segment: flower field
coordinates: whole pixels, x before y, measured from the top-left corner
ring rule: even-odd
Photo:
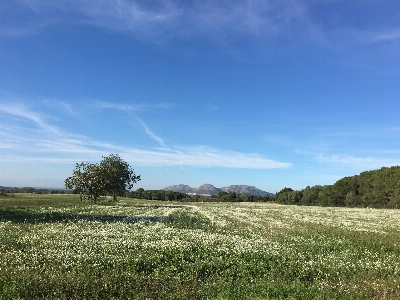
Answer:
[[[177,203],[123,199],[116,205],[104,204],[94,205],[81,203],[75,195],[38,195],[16,194],[0,197],[0,299],[400,299],[400,211],[296,206],[285,206],[267,203]]]

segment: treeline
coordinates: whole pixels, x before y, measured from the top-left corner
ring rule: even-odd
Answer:
[[[359,175],[342,178],[332,185],[323,186],[317,185],[312,187],[308,186],[302,190],[294,190],[290,188],[285,188],[276,194],[275,201],[282,204],[301,205],[335,206],[358,207],[383,208],[400,208],[400,166],[394,166],[392,167],[384,167],[378,170],[368,171],[363,172]]]
[[[45,194],[59,194],[72,193],[71,191],[60,189],[49,189],[43,188],[23,187],[8,187],[0,186],[0,193],[6,194],[15,193],[26,193]]]
[[[200,202],[264,202],[273,201],[273,196],[265,196],[253,195],[246,193],[242,194],[238,194],[234,192],[226,192],[222,191],[217,194],[219,195],[204,196],[206,195],[189,195],[184,193],[171,191],[161,190],[145,190],[142,188],[140,188],[135,191],[129,192],[126,193],[126,197],[151,200],[172,201]]]
[[[258,195],[253,195],[248,193],[244,193],[238,194],[234,192],[230,192],[220,191],[216,197],[217,201],[224,202],[267,202],[274,201],[274,197],[269,195],[264,196]]]
[[[284,188],[275,195],[268,196],[252,195],[247,193],[239,194],[232,192],[221,191],[216,195],[207,196],[203,195],[189,195],[184,193],[164,190],[145,190],[141,187],[135,191],[125,191],[125,197],[150,200],[173,201],[198,202],[273,202],[290,205],[323,206],[359,207],[382,208],[400,208],[400,166],[394,166],[392,167],[384,167],[378,170],[366,171],[358,175],[346,177],[339,180],[334,184],[324,186],[318,185],[299,190],[294,190],[290,188]],[[0,187],[0,196],[9,193],[77,193],[73,190],[37,189],[30,187],[16,188],[4,187]]]
[[[152,200],[171,201],[189,201],[190,197],[189,195],[179,192],[160,190],[145,190],[142,188],[140,188],[135,191],[127,191],[125,195],[126,197],[140,199]]]

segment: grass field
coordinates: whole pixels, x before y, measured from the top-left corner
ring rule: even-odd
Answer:
[[[76,195],[48,195],[17,194],[0,197],[0,299],[400,299],[400,210],[381,210],[287,206],[265,203],[178,203],[123,199],[117,204],[106,203],[95,205],[82,203]]]

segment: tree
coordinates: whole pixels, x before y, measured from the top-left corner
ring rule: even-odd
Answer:
[[[146,191],[142,188],[138,188],[140,189],[137,189],[134,195],[134,197],[141,199],[145,198],[144,197],[144,192]]]
[[[253,202],[254,200],[254,196],[248,193],[242,193],[244,194],[240,194],[236,196],[238,197],[240,202]]]
[[[219,191],[217,196],[220,202],[221,201],[227,201],[226,199],[228,195],[228,192],[223,191]]]
[[[90,200],[96,203],[100,195],[104,195],[105,189],[104,190],[103,176],[100,171],[99,166],[95,164],[87,163],[81,162],[83,163],[77,163],[73,172],[73,176],[69,177],[65,180],[65,187],[68,189],[72,189],[76,192],[80,194],[81,200]]]
[[[300,202],[301,205],[316,205],[318,200],[318,196],[321,190],[322,190],[322,186],[317,185],[312,187],[308,186],[303,190],[302,191],[302,198]]]
[[[275,198],[278,203],[285,204],[289,204],[291,201],[291,193],[295,191],[294,190],[290,188],[286,188],[286,187],[279,191],[280,192],[276,193]]]
[[[99,166],[104,179],[104,188],[107,193],[112,195],[114,203],[117,200],[117,196],[120,196],[124,195],[125,190],[128,190],[132,188],[134,183],[141,180],[140,175],[136,175],[134,171],[127,162],[123,161],[118,155],[111,154],[107,157],[104,157]]]
[[[81,200],[91,200],[96,203],[98,199],[101,195],[113,195],[113,201],[117,201],[117,196],[122,196],[127,189],[131,189],[136,182],[140,180],[140,175],[136,175],[131,167],[117,155],[111,154],[107,157],[103,157],[103,160],[98,164],[84,163],[76,164],[73,175],[65,180],[65,187],[68,189],[73,189],[80,194]]]

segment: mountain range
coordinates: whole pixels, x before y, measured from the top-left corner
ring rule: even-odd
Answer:
[[[264,196],[271,195],[275,195],[273,194],[259,189],[254,186],[242,185],[231,185],[227,187],[218,188],[210,184],[206,183],[197,188],[193,188],[187,185],[183,184],[175,185],[164,188],[163,190],[167,190],[184,193],[189,194],[215,195],[222,191],[229,192],[234,192],[238,194],[248,193],[253,195],[257,195]]]

